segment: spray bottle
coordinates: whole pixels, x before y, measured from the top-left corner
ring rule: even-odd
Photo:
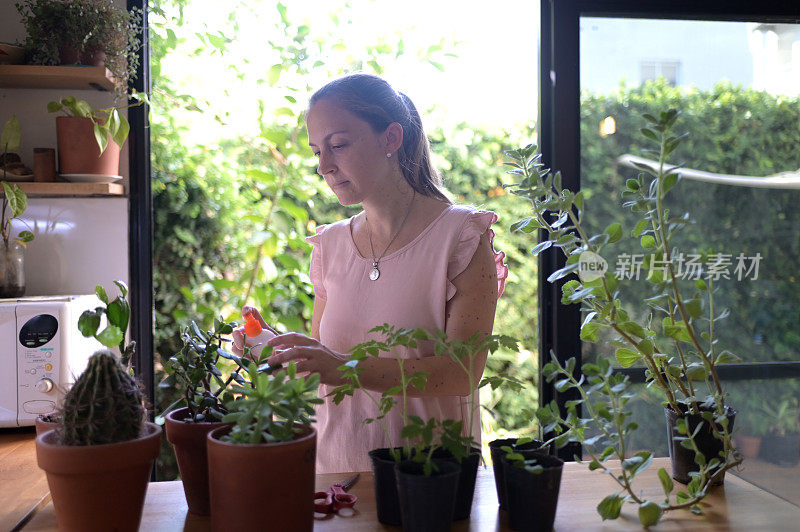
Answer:
[[[254,359],[258,359],[263,348],[269,340],[276,335],[269,330],[263,328],[258,320],[251,314],[247,314],[245,317],[244,329],[245,333],[245,345],[251,348],[250,353]]]

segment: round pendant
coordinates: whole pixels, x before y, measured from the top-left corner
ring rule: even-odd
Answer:
[[[380,273],[377,267],[372,267],[374,268],[370,271],[369,276],[370,280],[375,281],[379,278],[380,274]]]

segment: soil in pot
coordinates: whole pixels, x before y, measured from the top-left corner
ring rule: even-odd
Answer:
[[[219,422],[185,422],[190,416],[189,408],[181,408],[167,414],[165,424],[167,440],[173,445],[188,507],[189,512],[199,515],[210,515],[207,446],[207,434],[213,430],[230,424]]]
[[[516,444],[519,438],[505,438],[494,440],[489,443],[490,453],[492,461],[495,483],[499,506],[502,510],[507,510],[507,501],[505,489],[505,480],[504,471],[502,465],[502,457],[506,454],[501,448],[504,446]],[[519,447],[520,450],[527,450],[538,449],[544,443],[538,440],[534,440]]]
[[[556,514],[560,484],[563,467],[563,461],[556,457],[533,451],[520,451],[528,459],[534,458],[545,470],[538,474],[531,473],[524,469],[515,466],[503,458],[502,465],[504,473],[508,507],[509,525],[512,530],[531,532],[548,532],[552,530]]]
[[[109,138],[106,149],[101,156],[99,147],[95,138],[92,120],[88,118],[59,116],[56,120],[59,174],[88,174],[119,175],[119,163],[120,147]]]
[[[680,442],[673,439],[684,435],[679,434],[675,424],[680,415],[670,408],[666,406],[665,413],[667,424],[668,445],[672,466],[672,478],[683,484],[688,484],[691,479],[689,473],[698,471],[699,467],[695,462],[695,452],[682,446]],[[719,455],[723,450],[723,442],[714,437],[709,424],[699,414],[683,415],[687,419],[689,431],[693,432],[702,420],[703,426],[695,437],[695,443],[708,462],[715,457],[722,459]],[[728,430],[733,432],[736,411],[726,406],[727,416],[729,420]],[[712,485],[721,485],[724,481],[724,473]]]
[[[478,448],[472,448],[470,454],[462,459],[460,463],[447,451],[443,449],[438,449],[434,451],[433,458],[441,460],[448,460],[458,464],[460,469],[453,520],[464,520],[470,517],[475,487],[477,472],[481,459],[481,450]]]
[[[230,431],[230,427],[221,427],[209,433],[207,438],[211,511],[211,529],[217,531],[243,530],[264,530],[309,532],[313,529],[316,448],[317,432],[311,427],[304,427],[294,440],[287,442],[249,445],[222,442],[218,438]]]
[[[37,463],[46,473],[58,524],[60,530],[103,531],[107,530],[124,531],[138,531],[145,495],[153,464],[160,451],[161,427],[153,423],[146,422],[141,438],[119,443],[85,446],[66,446],[60,444],[55,431],[48,431],[36,438]]]
[[[428,477],[423,474],[423,464],[408,460],[399,463],[395,466],[398,493],[404,530],[418,532],[435,532],[451,530],[460,470],[460,465],[453,461],[436,459],[435,463],[438,469]]]
[[[759,457],[767,461],[783,467],[793,467],[797,465],[800,460],[800,434],[792,434],[780,435],[769,433],[762,439]]]
[[[402,523],[395,471],[395,466],[397,462],[393,459],[389,448],[372,449],[368,454],[371,460],[378,522],[399,527]],[[397,447],[396,451],[401,452],[403,448]]]

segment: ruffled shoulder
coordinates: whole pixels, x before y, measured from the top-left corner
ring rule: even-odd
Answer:
[[[508,267],[503,262],[506,253],[494,249],[494,232],[490,227],[498,221],[498,217],[493,211],[471,210],[467,215],[460,232],[454,251],[449,259],[447,273],[448,282],[447,293],[448,302],[456,293],[456,288],[452,281],[467,268],[478,247],[481,235],[488,231],[490,243],[492,248],[498,280],[498,299],[504,292],[505,281],[508,276]]]
[[[323,233],[330,227],[326,225],[316,226],[316,231],[315,235],[306,237],[306,241],[310,243],[314,246],[312,250],[309,271],[309,277],[314,288],[314,293],[316,297],[323,299],[327,299],[327,295],[324,286],[324,278],[323,255],[321,241]]]

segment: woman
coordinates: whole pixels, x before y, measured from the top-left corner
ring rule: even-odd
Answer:
[[[437,174],[431,165],[429,147],[417,110],[410,99],[376,76],[356,73],[333,81],[312,95],[307,116],[309,143],[319,160],[318,171],[343,205],[362,204],[363,211],[348,219],[317,228],[317,234],[306,239],[314,245],[309,276],[316,292],[310,336],[297,333],[280,334],[267,343],[276,349],[269,361],[271,365],[296,361],[298,371],[320,373],[322,398],[342,382],[338,369],[347,359],[348,350],[362,342],[380,337],[367,331],[384,322],[402,328],[442,329],[450,339],[465,340],[477,332],[491,335],[497,299],[502,292],[507,269],[502,262],[504,254],[493,251],[491,224],[498,220],[494,213],[453,205],[442,192]],[[468,426],[466,399],[471,386],[466,375],[448,356],[434,356],[428,345],[364,361],[361,382],[369,390],[380,393],[400,383],[399,371],[394,356],[408,357],[407,372],[425,371],[430,375],[424,392],[410,388],[409,413],[426,419],[432,417],[462,420]],[[388,445],[379,423],[363,424],[364,418],[377,416],[373,402],[361,392],[335,406],[329,397],[317,410],[318,449],[316,470],[321,473],[369,470],[368,450]],[[386,418],[394,442],[398,443],[402,422],[398,407]],[[477,361],[475,380],[479,381],[487,358],[484,352]],[[472,438],[481,440],[477,408]],[[264,323],[254,308],[244,307],[243,315],[254,313]]]

